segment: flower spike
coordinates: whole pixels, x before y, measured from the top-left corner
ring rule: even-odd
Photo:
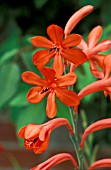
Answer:
[[[70,34],[72,30],[76,25],[79,21],[92,12],[94,7],[90,5],[86,5],[88,6],[85,6],[80,9],[71,16],[71,17],[68,21],[65,27],[64,34],[65,32],[65,37],[66,37]]]
[[[107,119],[100,120],[92,124],[87,128],[85,130],[83,134],[82,139],[80,144],[80,148],[83,148],[84,147],[84,143],[88,135],[96,131],[108,128],[111,128],[111,118],[107,118]]]
[[[51,132],[56,128],[60,126],[64,125],[68,128],[69,132],[73,135],[73,130],[67,119],[63,118],[58,118],[51,120],[46,123],[42,124],[43,125],[35,124],[28,124],[28,125],[23,127],[19,130],[18,135],[20,138],[24,138],[24,144],[26,148],[26,149],[31,150],[32,150],[36,153],[34,154],[40,154],[46,150],[48,148],[50,137]]]
[[[44,162],[33,168],[30,170],[49,170],[50,169],[56,165],[64,161],[70,160],[74,166],[75,169],[77,170],[78,169],[78,165],[74,158],[69,154],[67,153],[59,153],[61,154],[57,154],[50,158]]]
[[[107,159],[102,159],[95,162],[89,167],[89,170],[94,170],[98,168],[111,168],[111,158],[105,158]]]

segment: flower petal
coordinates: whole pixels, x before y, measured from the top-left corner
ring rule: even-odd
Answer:
[[[53,43],[49,40],[46,38],[42,36],[34,36],[36,37],[32,37],[31,40],[32,44],[37,47],[44,48],[48,48],[48,49],[52,47]]]
[[[104,78],[104,73],[102,71],[98,70],[97,63],[96,65],[95,61],[91,60],[89,60],[90,64],[90,69],[93,75],[97,78]]]
[[[46,80],[46,81],[51,82],[53,82],[56,74],[54,70],[50,68],[46,67],[42,68],[41,66],[39,69],[44,76]]]
[[[38,51],[34,54],[34,55],[32,59],[33,63],[37,66],[42,66],[48,63],[50,60],[54,55],[54,51],[42,50]]]
[[[89,170],[93,170],[99,168],[111,168],[111,158],[105,158],[107,159],[102,159],[95,162],[89,167]]]
[[[28,124],[25,130],[24,138],[29,140],[33,140],[39,136],[40,131],[42,127],[42,125],[34,124]]]
[[[66,25],[65,28],[64,33],[65,31],[65,37],[67,37],[70,33],[72,30],[80,20],[92,12],[94,7],[90,5],[86,5],[88,6],[85,6],[80,9],[71,16]]]
[[[35,154],[40,154],[45,151],[48,147],[50,138],[50,132],[52,131],[48,131],[46,134],[45,140],[43,141],[42,141],[38,139],[37,140],[33,146],[33,151],[34,149]]]
[[[48,91],[41,94],[39,93],[40,89],[41,88],[36,87],[32,87],[29,91],[27,95],[27,100],[31,103],[36,104],[34,103],[39,103],[48,93]]]
[[[110,76],[111,70],[111,54],[110,54],[105,57],[104,58],[104,66],[105,78],[108,78]]]
[[[87,48],[87,44],[84,40],[83,38],[78,46],[77,44],[77,47],[83,50],[87,50],[88,46]]]
[[[80,99],[80,100],[86,96],[92,93],[99,91],[106,90],[107,87],[110,86],[111,86],[111,77],[107,79],[105,79],[105,78],[101,80],[99,80],[88,85],[79,92],[78,95]]]
[[[65,88],[60,88],[58,87],[55,91],[56,95],[62,103],[68,106],[74,106],[72,107],[79,105],[80,101],[78,95],[74,92]]]
[[[103,30],[101,26],[96,26],[96,27],[92,29],[88,36],[88,46],[89,48],[93,48],[97,43],[101,37],[102,36],[102,32]]]
[[[56,82],[59,87],[63,87],[68,86],[75,84],[75,83],[77,79],[77,75],[75,73],[71,72],[58,78]]]
[[[22,76],[22,80],[27,83],[30,84],[34,85],[43,86],[46,84],[46,80],[43,79],[35,73],[33,72],[27,71],[23,73]]]
[[[24,137],[26,126],[25,126],[21,128],[18,133],[18,137],[20,138],[24,138]]]
[[[47,29],[47,33],[52,41],[53,41],[54,44],[61,44],[62,42],[63,35],[64,33],[62,28],[58,26],[53,24],[54,25],[50,25]]]
[[[85,63],[87,59],[85,53],[83,53],[80,49],[76,49],[72,48],[73,49],[64,49],[62,52],[63,57],[69,61],[76,65],[80,65],[84,63],[84,61]]]
[[[103,52],[108,51],[111,47],[111,41],[109,40],[105,40],[103,41],[97,45],[92,49],[91,50],[91,56],[93,53],[93,55],[98,53],[99,52]]]
[[[82,147],[83,149],[84,143],[88,135],[99,130],[106,129],[107,128],[111,128],[111,118],[107,118],[107,119],[100,120],[96,122],[95,122],[85,129],[85,131],[84,131],[80,145],[81,149]]]
[[[65,39],[62,41],[62,47],[65,48],[76,46],[81,42],[82,38],[83,37],[78,34],[73,34],[71,35],[70,35]]]
[[[63,64],[61,55],[57,53],[54,58],[53,66],[53,70],[55,70],[56,74],[56,78],[62,75],[64,70],[64,64]]]
[[[53,91],[49,93],[47,100],[46,112],[48,117],[50,118],[54,118],[56,115],[57,111],[57,107],[55,99],[55,93]]]
[[[49,170],[56,165],[64,161],[70,160],[75,168],[78,169],[78,165],[74,158],[72,157],[73,156],[67,153],[59,153],[61,154],[57,154],[50,158],[44,162],[33,168],[30,170]]]

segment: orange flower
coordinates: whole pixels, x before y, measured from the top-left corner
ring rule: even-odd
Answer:
[[[33,45],[37,47],[47,48],[45,49],[47,50],[41,50],[35,53],[33,59],[33,63],[38,66],[42,66],[49,62],[52,57],[54,57],[54,61],[53,66],[54,70],[58,72],[58,69],[60,73],[61,72],[63,71],[63,66],[62,57],[66,60],[67,60],[77,65],[83,64],[86,60],[86,56],[85,55],[82,51],[83,50],[72,48],[70,47],[76,46],[79,44],[82,38],[79,34],[73,34],[67,37],[66,39],[62,40],[64,33],[62,28],[58,26],[53,24],[54,25],[50,25],[47,29],[47,33],[49,36],[51,40],[49,40],[46,38],[42,36],[36,36],[32,38],[31,39]]]
[[[72,128],[69,123],[67,119],[63,118],[58,118],[51,120],[46,123],[42,124],[43,125],[35,124],[28,124],[28,125],[23,127],[19,130],[18,135],[20,138],[24,138],[24,144],[26,148],[27,149],[32,150],[37,154],[39,154],[43,152],[48,148],[50,137],[51,132],[56,128],[63,125],[66,125],[72,135],[73,133],[73,132]]]
[[[59,153],[61,154],[54,155],[54,156],[50,158],[46,161],[31,169],[32,170],[48,170],[55,166],[56,165],[64,161],[70,160],[73,164],[75,169],[77,170],[78,169],[78,165],[74,158],[69,154],[67,153]]]
[[[82,139],[80,144],[80,148],[83,148],[84,144],[85,141],[88,135],[96,131],[108,128],[111,128],[111,118],[107,118],[107,119],[100,120],[96,122],[95,122],[92,124],[87,128],[85,130],[83,134]]]
[[[88,36],[88,43],[87,43],[83,40],[82,39],[81,43],[77,46],[82,49],[86,55],[88,60],[89,60],[90,64],[90,68],[93,75],[98,78],[103,78],[104,76],[104,75],[98,68],[98,66],[101,67],[103,66],[103,62],[105,57],[106,56],[98,53],[103,52],[104,52],[109,50],[111,47],[111,42],[110,40],[106,40],[102,41],[99,43],[98,42],[100,39],[102,35],[103,30],[101,26],[96,26],[96,27],[92,29]]]
[[[105,78],[101,80],[99,80],[88,85],[79,92],[78,95],[80,99],[80,100],[86,96],[92,93],[100,91],[104,91],[105,96],[107,96],[109,93],[111,96],[110,91],[111,93],[111,77],[110,77],[107,79]]]
[[[67,23],[65,27],[64,34],[65,32],[65,37],[67,37],[71,32],[79,21],[92,12],[94,7],[90,5],[86,5],[88,6],[85,6],[80,9],[71,16]]]
[[[28,71],[23,73],[22,76],[23,81],[24,81],[29,84],[36,85],[30,89],[27,95],[27,100],[31,103],[39,103],[47,94],[48,96],[47,101],[46,112],[49,118],[53,118],[56,115],[57,109],[55,98],[55,96],[59,98],[60,101],[64,104],[68,106],[74,106],[72,107],[79,105],[80,101],[78,95],[74,92],[70,90],[69,90],[65,87],[73,85],[76,81],[77,77],[74,73],[69,73],[65,75],[58,77],[60,78],[55,78],[56,74],[56,73],[53,69],[49,68],[41,68],[40,70],[43,75],[44,75],[45,79],[43,79],[36,74],[32,72]]]
[[[89,167],[89,170],[94,170],[98,168],[111,168],[111,159],[109,158],[105,158],[107,159],[102,159],[95,162]]]

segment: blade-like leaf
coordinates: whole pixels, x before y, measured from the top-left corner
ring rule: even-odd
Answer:
[[[0,108],[4,106],[6,103],[7,102],[11,99],[16,92],[18,88],[18,84],[20,79],[20,74],[18,65],[17,65],[13,63],[9,63],[4,65],[0,68]]]

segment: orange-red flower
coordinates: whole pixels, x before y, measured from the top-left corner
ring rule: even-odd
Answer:
[[[55,155],[44,162],[33,168],[30,170],[48,170],[55,166],[56,165],[64,161],[70,160],[74,166],[75,169],[77,170],[78,169],[78,165],[74,158],[72,157],[73,156],[67,153],[61,153],[56,155]]]
[[[107,79],[105,79],[99,80],[88,85],[79,92],[78,95],[80,99],[80,100],[86,96],[92,93],[100,91],[104,91],[105,95],[108,96],[106,95],[110,94],[111,90],[110,86],[111,88],[111,77]]]
[[[54,25],[50,25],[47,29],[47,33],[49,36],[51,40],[49,40],[46,38],[42,36],[36,36],[32,38],[31,39],[32,42],[34,46],[39,47],[46,48],[45,50],[41,50],[35,53],[33,57],[33,63],[38,66],[42,66],[48,63],[53,56],[54,58],[53,67],[55,71],[63,72],[63,63],[62,58],[71,62],[77,65],[83,64],[86,60],[86,56],[85,55],[82,51],[82,50],[76,48],[76,49],[71,47],[76,46],[80,43],[80,42],[82,38],[79,34],[73,34],[67,37],[66,39],[62,40],[63,38],[64,32],[62,28],[58,26],[53,24]]]
[[[111,170],[111,158],[105,158],[107,159],[102,159],[95,162],[89,167],[89,170],[96,170],[98,168],[110,168]]]
[[[67,89],[67,86],[71,86],[72,85],[76,82],[77,76],[73,73],[69,73],[60,77],[56,78],[56,73],[53,69],[49,68],[41,68],[40,70],[43,75],[44,75],[45,79],[43,79],[33,72],[28,71],[23,73],[22,76],[23,81],[24,81],[29,84],[36,85],[30,89],[27,95],[27,100],[31,103],[39,103],[47,94],[48,96],[47,101],[46,112],[49,118],[53,118],[56,115],[57,109],[55,98],[55,96],[59,98],[60,101],[64,104],[68,106],[74,106],[72,107],[79,105],[80,101],[78,95],[74,92],[70,90]]]
[[[85,141],[88,135],[96,131],[101,130],[107,128],[111,128],[111,118],[107,118],[107,119],[100,120],[96,122],[95,122],[85,129],[85,131],[84,131],[80,145],[80,148],[83,148],[84,144]]]
[[[103,78],[104,76],[104,74],[98,69],[98,65],[100,67],[103,67],[103,63],[104,61],[105,55],[99,54],[102,52],[108,51],[111,47],[111,41],[109,40],[105,40],[98,43],[98,42],[100,39],[102,35],[103,30],[101,26],[96,26],[96,27],[92,29],[88,36],[88,43],[87,43],[83,40],[82,39],[81,43],[77,46],[82,49],[86,55],[88,60],[89,60],[90,64],[90,68],[93,75],[98,78]]]
[[[19,130],[18,135],[20,138],[24,138],[24,144],[26,148],[27,149],[32,150],[37,154],[39,154],[43,152],[48,148],[50,137],[51,132],[56,128],[63,125],[67,126],[67,127],[71,134],[73,134],[73,130],[69,123],[67,119],[63,118],[57,118],[52,120],[51,120],[46,123],[42,124],[43,125],[35,124],[28,124],[28,125],[23,127]]]
[[[66,25],[64,30],[65,36],[66,38],[68,36],[77,24],[79,21],[92,12],[94,7],[92,5],[88,5],[86,6],[85,6],[80,9],[73,14],[68,21]]]

